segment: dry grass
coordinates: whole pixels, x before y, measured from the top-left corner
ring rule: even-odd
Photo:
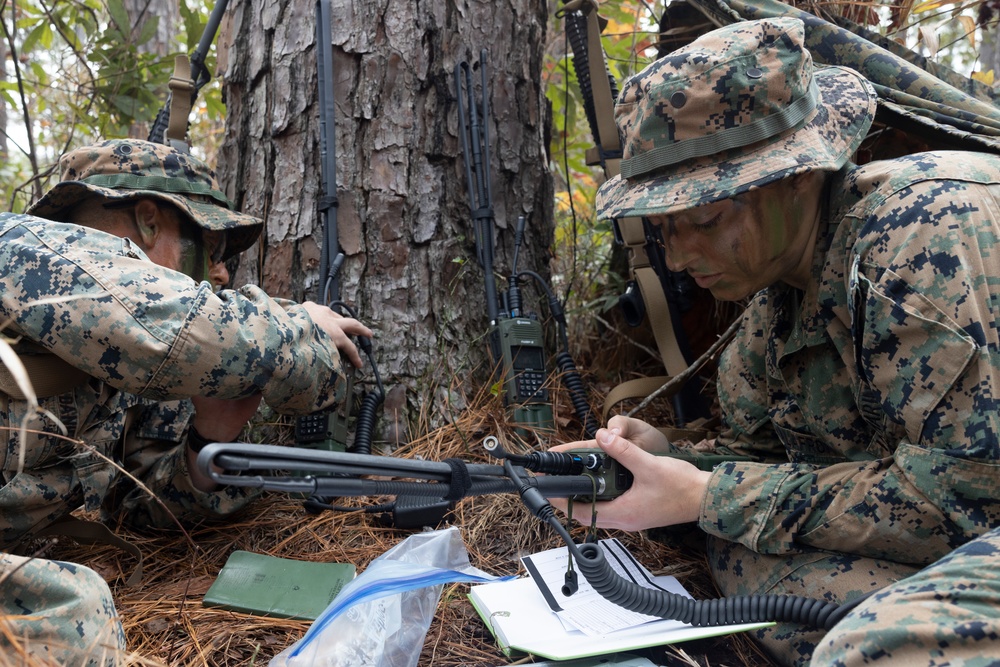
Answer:
[[[411,533],[383,526],[376,516],[359,512],[308,514],[299,499],[267,493],[241,514],[222,524],[202,526],[189,530],[190,540],[177,533],[142,534],[119,528],[118,533],[138,546],[144,554],[144,576],[141,585],[130,589],[123,583],[136,565],[132,557],[109,546],[83,546],[68,542],[48,545],[43,556],[86,564],[101,573],[111,584],[131,653],[118,661],[123,665],[187,665],[210,666],[265,665],[271,657],[303,636],[309,622],[266,618],[201,606],[202,598],[232,551],[242,550],[295,559],[354,563],[359,570]],[[561,545],[554,532],[538,523],[512,494],[463,499],[445,520],[460,527],[473,565],[494,575],[518,573],[520,555]],[[420,664],[447,667],[509,664],[467,599],[465,584],[446,587],[422,649]],[[498,399],[480,394],[445,427],[429,430],[395,452],[397,456],[437,460],[455,456],[468,461],[489,461],[480,443],[485,435],[513,433]],[[700,538],[691,531],[665,531],[652,540],[647,534],[615,533],[650,570],[675,575],[698,598],[717,596],[707,574]],[[768,665],[749,638],[739,635],[654,650],[648,654],[660,665]],[[579,428],[559,385],[552,389],[558,414],[555,441],[577,440]],[[256,427],[271,443],[288,444],[290,429],[280,423]],[[635,368],[637,360],[603,345],[602,354],[612,353],[615,368]],[[0,665],[34,665],[14,650],[0,656]],[[596,396],[619,379],[608,374],[592,378]],[[342,504],[360,505],[380,499],[342,499]],[[506,439],[503,445],[511,450],[519,444]],[[582,540],[585,530],[577,525],[575,535]],[[599,531],[601,538],[612,533]]]
[[[261,665],[302,636],[309,623],[260,617],[203,607],[200,601],[230,553],[237,549],[296,559],[355,563],[359,570],[411,533],[381,526],[376,516],[360,513],[307,514],[298,499],[267,494],[236,518],[222,525],[200,527],[190,531],[191,543],[175,533],[155,535],[118,531],[137,545],[145,554],[143,584],[131,589],[123,584],[135,563],[131,557],[111,547],[64,543],[51,546],[44,556],[88,564],[111,582],[132,655],[122,657],[121,664],[188,665]],[[555,534],[532,518],[513,495],[471,498],[461,501],[446,521],[460,527],[473,565],[493,574],[517,573],[519,555],[561,545]],[[465,596],[466,585],[446,587],[423,648],[420,665],[446,666],[508,664]],[[487,461],[478,446],[485,434],[503,432],[503,411],[491,400],[466,412],[452,424],[433,431],[408,445],[399,455],[434,460],[455,456],[471,461]],[[698,597],[714,596],[697,542],[677,534],[664,541],[649,539],[647,535],[615,533],[649,569],[675,574]],[[659,664],[743,665],[764,663],[747,637],[701,642],[686,649],[691,658],[665,649],[660,652]],[[16,658],[8,664],[25,664]],[[344,499],[357,504],[362,499]],[[582,539],[582,527],[575,532]]]

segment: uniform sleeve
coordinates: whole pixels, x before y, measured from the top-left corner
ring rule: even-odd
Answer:
[[[104,519],[116,523],[120,521],[134,528],[176,529],[179,523],[185,528],[207,520],[224,518],[236,512],[261,494],[258,490],[228,486],[207,493],[193,488],[187,466],[186,445],[186,430],[194,409],[189,400],[154,403],[134,408],[124,446],[123,467],[141,486],[127,476],[120,476],[103,503]]]
[[[873,460],[819,465],[734,462],[720,465],[713,473],[699,523],[704,530],[764,553],[786,553],[814,547],[920,565],[930,562],[999,523],[1000,453],[997,397],[1000,296],[1000,215],[997,208],[998,186],[928,180],[895,193],[858,222],[862,227],[849,276],[853,363],[883,416],[899,435],[883,455]]]
[[[333,404],[342,363],[334,342],[313,323],[302,306],[276,302],[254,286],[214,294],[209,282],[196,283],[183,274],[151,264],[129,241],[88,229],[22,217],[24,223],[3,225],[0,247],[0,317],[13,321],[13,328],[82,370],[116,388],[159,401],[200,396],[237,399],[260,391],[268,404],[280,412],[302,414]]]

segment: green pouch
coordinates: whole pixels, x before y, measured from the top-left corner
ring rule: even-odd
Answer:
[[[354,578],[356,570],[354,564],[300,561],[241,551],[234,551],[203,599],[204,607],[217,607],[245,613],[275,617],[314,620],[323,612],[344,586]]]

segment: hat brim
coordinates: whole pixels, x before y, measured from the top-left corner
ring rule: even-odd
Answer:
[[[225,260],[249,248],[257,239],[263,228],[263,220],[208,201],[200,201],[191,197],[154,190],[140,190],[107,188],[78,181],[63,181],[58,183],[36,202],[27,209],[28,214],[49,219],[64,220],[64,214],[72,207],[88,198],[96,196],[109,200],[120,201],[142,198],[149,198],[163,200],[171,203],[198,226],[211,231],[227,231]]]
[[[670,214],[729,198],[783,178],[810,171],[837,171],[844,165],[863,140],[874,119],[877,96],[871,84],[854,70],[840,67],[816,69],[814,75],[820,95],[816,108],[802,126],[756,144],[688,161],[631,179],[615,176],[599,188],[596,204],[599,218],[620,218]]]

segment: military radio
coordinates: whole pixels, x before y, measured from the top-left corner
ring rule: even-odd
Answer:
[[[478,261],[484,272],[487,312],[490,325],[487,336],[491,360],[502,379],[497,383],[502,389],[505,404],[510,408],[519,435],[528,438],[533,433],[553,430],[553,414],[547,386],[548,376],[545,366],[544,332],[539,321],[522,313],[516,266],[518,252],[524,232],[525,218],[519,217],[515,240],[515,251],[509,285],[502,307],[498,293],[493,264],[493,246],[494,218],[489,170],[490,156],[488,123],[487,52],[483,50],[480,57],[481,94],[478,102],[474,93],[472,71],[467,62],[458,63],[454,71],[458,103],[460,131]]]
[[[529,429],[552,429],[552,411],[547,386],[547,376],[541,326],[536,320],[524,318],[508,318],[497,321],[489,333],[491,355],[495,363],[503,369],[503,389],[507,404],[512,406],[514,422]]]

